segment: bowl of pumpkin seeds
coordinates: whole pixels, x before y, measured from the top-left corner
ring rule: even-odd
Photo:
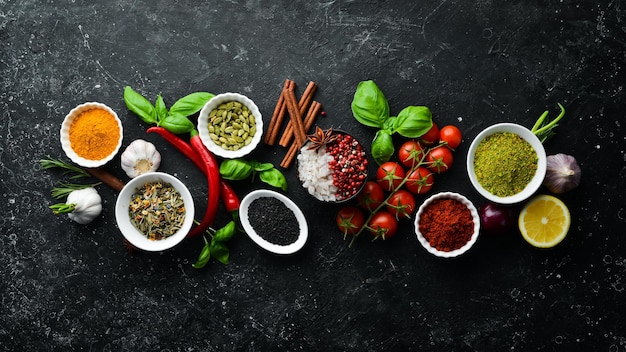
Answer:
[[[263,125],[262,116],[258,108],[252,100],[240,93],[223,93],[215,96],[207,102],[201,110],[198,117],[198,127],[199,135],[205,146],[213,153],[218,156],[230,159],[243,157],[253,151],[260,142],[263,131]]]

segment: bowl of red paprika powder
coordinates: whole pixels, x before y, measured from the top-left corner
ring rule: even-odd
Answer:
[[[62,148],[68,157],[75,163],[84,167],[96,167],[104,165],[116,155],[122,144],[123,134],[123,130],[121,121],[115,112],[109,107],[103,104],[96,102],[87,102],[76,107],[67,114],[61,126],[60,137]]]
[[[434,195],[427,199],[419,208],[415,218],[415,229],[418,240],[427,251],[439,257],[450,258],[458,256],[464,253],[472,247],[476,241],[479,233],[480,225],[478,213],[474,205],[465,197],[457,193],[449,192],[443,192]]]

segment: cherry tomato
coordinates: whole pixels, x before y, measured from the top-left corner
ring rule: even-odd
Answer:
[[[414,212],[416,208],[416,202],[414,197],[409,191],[401,189],[392,194],[388,200],[387,209],[392,215],[395,215],[396,219],[403,218],[410,218]]]
[[[339,211],[336,217],[336,222],[339,229],[345,236],[348,234],[353,235],[358,232],[365,223],[365,219],[364,215],[362,211],[356,207],[352,206],[348,206],[339,210]]]
[[[439,138],[441,142],[445,142],[449,148],[453,149],[453,150],[457,148],[461,143],[462,139],[462,134],[459,128],[453,125],[447,125],[440,129],[439,134]]]
[[[371,212],[381,205],[385,198],[383,189],[381,187],[377,182],[373,181],[367,181],[363,188],[357,197],[357,202],[360,207]]]
[[[420,142],[425,145],[429,146],[434,144],[438,142],[440,137],[439,134],[439,129],[437,125],[433,122],[433,124],[430,130],[420,137]]]
[[[452,166],[453,160],[453,156],[452,151],[448,148],[444,146],[440,146],[430,150],[426,157],[426,161],[429,169],[436,173],[442,173],[448,170]]]
[[[398,226],[397,221],[393,215],[386,211],[380,211],[373,215],[368,224],[368,229],[376,239],[381,238],[384,240],[388,239],[394,236],[397,230]]]
[[[377,171],[376,175],[378,184],[386,191],[391,191],[395,189],[399,186],[405,176],[405,172],[400,163],[389,161],[380,165]]]
[[[434,183],[434,178],[433,174],[430,170],[425,167],[421,166],[411,172],[407,178],[407,182],[405,184],[406,188],[411,192],[415,194],[423,194],[428,192],[432,187]]]
[[[400,162],[406,167],[411,168],[417,165],[424,155],[424,151],[422,147],[418,142],[414,140],[410,140],[403,143],[398,152],[398,157]]]

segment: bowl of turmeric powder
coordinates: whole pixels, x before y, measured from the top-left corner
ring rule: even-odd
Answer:
[[[83,167],[98,167],[104,165],[116,155],[122,145],[123,129],[121,121],[117,115],[110,107],[98,102],[87,102],[76,107],[67,114],[61,126],[60,137],[62,148],[68,157],[75,163]]]

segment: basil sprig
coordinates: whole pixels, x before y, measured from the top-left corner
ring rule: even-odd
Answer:
[[[257,174],[262,182],[274,187],[287,191],[287,182],[284,175],[270,163],[264,163],[253,160],[247,160],[243,158],[236,158],[234,159],[225,159],[220,165],[220,175],[227,180],[243,180],[249,178],[253,180]]]
[[[409,106],[405,108],[396,116],[391,116],[388,102],[382,91],[372,80],[359,82],[351,105],[353,115],[357,121],[366,126],[379,129],[372,142],[372,156],[379,165],[389,160],[394,153],[395,149],[393,143],[392,135],[395,133],[407,138],[418,138],[425,134],[432,126],[432,114],[427,106]]]
[[[181,98],[174,103],[168,111],[168,109],[161,95],[157,95],[154,106],[150,101],[127,85],[124,91],[124,101],[129,110],[133,112],[139,116],[141,120],[148,124],[155,124],[166,129],[175,134],[189,133],[194,130],[195,126],[188,116],[198,112],[214,95],[207,92],[195,92]]]
[[[230,222],[223,227],[217,230],[210,229],[207,233],[211,236],[211,240],[209,242],[205,236],[204,239],[205,244],[196,261],[192,266],[194,269],[200,269],[206,266],[212,256],[221,263],[225,265],[229,263],[229,250],[226,243],[236,234],[237,230],[235,222],[231,220]]]

